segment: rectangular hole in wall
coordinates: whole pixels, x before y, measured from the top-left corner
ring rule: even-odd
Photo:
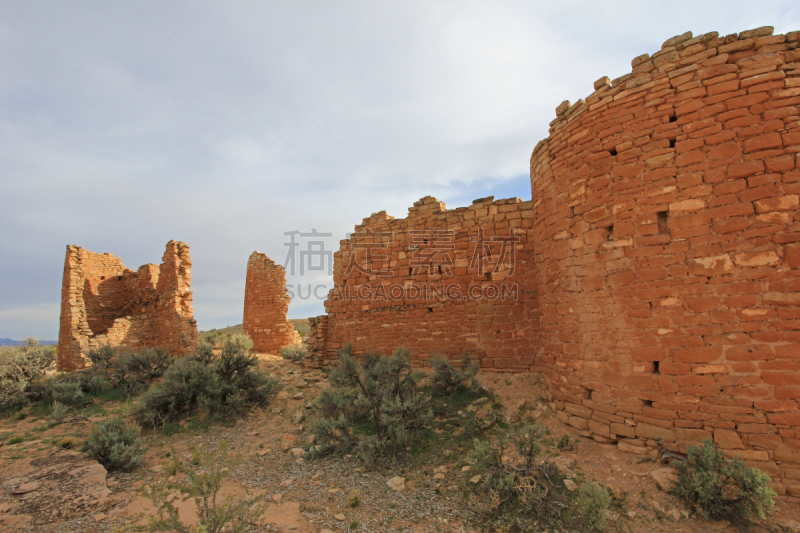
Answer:
[[[612,224],[611,226],[607,227],[607,239],[608,241],[612,241],[614,238],[614,227]]]
[[[659,234],[668,234],[669,232],[667,223],[668,221],[668,211],[657,212],[658,230]]]
[[[675,148],[676,146],[676,138],[672,138],[670,139],[669,140],[669,147],[671,148]]]
[[[655,374],[660,374],[660,366],[659,361],[654,361],[653,364],[654,365],[653,372]]]
[[[677,117],[676,114],[673,113],[669,118],[669,122],[675,122],[677,121]]]
[[[652,407],[653,405],[653,401],[651,400],[643,400],[644,406],[647,407]]]
[[[617,155],[617,151],[616,148],[613,148],[609,150],[610,155],[612,156],[616,156]]]

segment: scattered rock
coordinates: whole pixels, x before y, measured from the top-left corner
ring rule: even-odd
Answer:
[[[473,476],[475,477],[470,478],[470,483],[475,484],[476,484],[480,481],[481,477],[480,475]]]
[[[611,495],[614,500],[621,501],[624,499],[624,492],[619,486],[612,482],[601,481],[597,484],[605,489]]]
[[[434,469],[434,473],[446,473],[447,471],[447,467],[443,466],[441,466]]]
[[[483,397],[477,399],[472,402],[472,405],[480,405],[484,404],[488,402],[488,398],[487,397]]]
[[[280,400],[284,400],[289,398],[289,393],[286,391],[281,391],[277,394],[276,399]]]
[[[461,470],[463,472],[467,472],[469,471],[471,467],[469,466],[463,466]]]
[[[293,399],[297,400],[305,398],[303,392],[297,392],[293,397]]]
[[[290,452],[293,456],[298,458],[303,457],[305,456],[306,452],[301,448],[299,448],[295,447],[290,450]]]
[[[677,479],[674,469],[664,467],[666,468],[659,468],[650,472],[649,474],[651,478],[661,490],[668,491],[672,485]]]
[[[258,456],[263,457],[271,452],[271,449],[260,449],[262,450],[257,450],[256,453]]]
[[[11,494],[19,495],[28,493],[33,492],[37,490],[41,487],[41,483],[35,481],[31,482],[24,483],[18,486]]]
[[[723,521],[716,521],[708,523],[708,526],[713,529],[717,530],[721,530],[727,528],[730,524],[730,522],[726,520],[721,520]]]
[[[563,482],[565,486],[569,491],[573,491],[577,489],[578,487],[576,483],[573,480],[569,479],[564,479]]]
[[[436,480],[440,480],[445,478],[445,475],[442,473],[437,473],[433,475],[433,479]]]
[[[677,521],[680,520],[681,516],[681,515],[680,511],[677,508],[673,508],[670,512],[669,514]]]
[[[346,517],[344,514],[340,513],[334,515],[334,518],[339,521],[343,521],[347,518]]]
[[[281,450],[286,451],[295,446],[294,445],[299,439],[293,436],[285,435],[281,441]]]
[[[245,436],[253,437],[259,435],[259,432],[257,431],[250,431],[245,433]]]
[[[299,410],[295,412],[295,413],[292,420],[294,424],[299,424],[303,421],[304,417],[303,411],[299,411]]]
[[[405,478],[397,476],[392,478],[387,481],[387,485],[393,490],[397,491],[401,491],[405,489]]]
[[[783,520],[778,523],[781,527],[791,532],[800,530],[800,521],[792,519],[787,520]]]
[[[286,479],[279,484],[279,486],[284,487],[292,485],[293,481],[294,480],[289,479]]]
[[[272,496],[272,500],[276,502],[278,502],[282,500],[283,495],[281,494],[275,494]]]
[[[632,520],[636,518],[637,514],[635,511],[628,511],[627,514],[628,518]]]

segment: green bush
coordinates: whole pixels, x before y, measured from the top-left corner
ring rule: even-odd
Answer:
[[[223,441],[216,453],[196,452],[197,462],[191,465],[185,465],[176,459],[166,469],[184,474],[181,480],[173,481],[159,481],[142,487],[141,493],[150,499],[157,514],[148,518],[147,531],[153,532],[166,531],[174,531],[182,533],[221,533],[229,531],[236,533],[252,530],[266,510],[265,495],[251,496],[246,491],[246,498],[235,500],[229,495],[224,498],[218,497],[223,481],[229,472],[240,466],[243,461],[240,455],[232,460],[227,460],[227,444]],[[190,498],[194,500],[198,515],[198,523],[196,528],[183,523],[176,505],[177,500],[186,501]],[[181,495],[174,498],[176,491]]]
[[[39,346],[36,338],[27,338],[23,346],[17,347],[0,349],[0,409],[17,408],[25,405],[35,398],[35,394],[32,390],[32,385],[55,365],[55,351],[53,347],[47,346]]]
[[[109,370],[117,387],[124,382],[130,392],[138,392],[147,388],[155,379],[163,376],[165,372],[175,361],[165,348],[156,347],[143,349],[137,352],[123,352],[112,359]]]
[[[42,394],[42,399],[49,403],[53,403],[57,402],[69,406],[81,405],[90,401],[84,394],[81,381],[48,381],[44,386]]]
[[[323,416],[312,428],[320,454],[336,451],[345,453],[356,449],[366,459],[377,460],[388,455],[402,453],[411,444],[415,434],[428,428],[432,419],[431,398],[417,389],[416,385],[423,374],[412,372],[408,349],[398,348],[392,357],[378,356],[367,353],[359,364],[352,355],[352,347],[349,345],[339,351],[339,363],[330,376],[331,390],[322,394],[318,402]]]
[[[592,530],[603,531],[606,527],[605,514],[611,503],[611,497],[607,490],[591,482],[588,482],[581,485],[579,492],[579,501],[581,508],[582,515],[587,526]]]
[[[101,371],[105,371],[109,366],[113,358],[116,356],[117,350],[106,344],[98,348],[90,349],[86,354],[87,358],[92,362],[92,368]]]
[[[109,470],[116,470],[129,471],[136,467],[141,461],[140,450],[143,442],[139,437],[139,429],[120,418],[111,418],[93,426],[88,438],[81,449],[88,453]]]
[[[688,463],[677,463],[678,479],[671,489],[672,493],[691,502],[703,517],[715,519],[730,518],[750,519],[754,515],[762,519],[772,510],[776,493],[768,485],[771,480],[768,475],[757,469],[747,467],[742,460],[737,457],[730,459],[725,458],[722,453],[710,440],[706,439],[703,447],[692,446],[688,447]]]
[[[280,389],[279,382],[269,377],[257,368],[258,360],[244,351],[246,344],[229,340],[222,349],[220,355],[215,355],[206,345],[200,348],[197,355],[181,359],[166,370],[163,381],[147,391],[134,408],[134,418],[143,425],[162,426],[168,422],[174,422],[187,415],[197,413],[213,419],[228,419],[240,416],[251,406],[264,406]]]
[[[442,392],[450,394],[467,392],[476,393],[480,391],[482,386],[477,378],[479,367],[478,363],[465,353],[462,357],[460,369],[455,368],[446,357],[440,355],[434,356],[431,360],[431,364],[434,370],[433,379],[434,388]]]
[[[285,346],[281,347],[280,354],[283,359],[292,361],[300,364],[304,366],[306,358],[308,354],[306,346],[302,343],[297,345]]]

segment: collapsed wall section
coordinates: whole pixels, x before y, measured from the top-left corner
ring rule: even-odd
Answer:
[[[338,349],[351,342],[357,355],[369,351],[388,355],[401,345],[410,348],[413,363],[418,366],[428,365],[431,355],[441,354],[455,359],[468,352],[487,370],[526,370],[532,368],[537,349],[538,303],[532,262],[533,248],[528,235],[532,222],[531,202],[524,202],[516,198],[496,201],[491,198],[477,200],[470,206],[447,211],[443,203],[432,197],[425,197],[413,205],[407,218],[397,220],[382,211],[364,220],[334,255],[334,286],[324,304],[328,315],[312,319],[308,346],[311,353],[323,359],[334,359]]]
[[[302,340],[294,327],[287,319],[288,308],[291,300],[287,291],[285,269],[273,261],[264,254],[256,251],[252,253],[248,261],[245,295],[243,326],[244,331],[253,341],[255,351],[267,353],[277,353],[281,347],[299,344]]]
[[[87,366],[86,351],[105,345],[135,349],[146,347],[163,346],[174,356],[182,356],[192,352],[197,344],[197,328],[193,317],[191,285],[191,263],[188,244],[176,241],[169,241],[161,265],[147,264],[134,271],[126,268],[122,261],[111,254],[94,253],[74,245],[67,246],[63,280],[58,353],[58,366],[60,370],[73,370]]]
[[[610,82],[606,77],[595,83],[595,92],[584,101],[559,106],[548,137],[537,146],[530,158],[536,259],[540,282],[542,358],[559,417],[585,435],[635,453],[646,453],[659,437],[670,448],[683,450],[708,438],[731,454],[737,454],[772,476],[777,492],[799,496],[800,447],[800,155],[800,32],[775,36],[769,27],[721,37],[714,33],[692,38],[691,32],[666,41],[659,52],[634,58],[632,73]]]

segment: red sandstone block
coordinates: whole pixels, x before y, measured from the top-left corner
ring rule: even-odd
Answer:
[[[704,347],[699,347],[677,348],[671,350],[671,357],[674,362],[683,363],[710,363],[715,361],[721,357],[723,351],[722,347],[714,346],[706,346]]]
[[[738,194],[737,197],[744,202],[750,202],[780,195],[780,192],[776,186],[771,184],[755,188],[751,188]]]
[[[760,213],[766,213],[776,211],[796,211],[800,205],[800,196],[796,195],[786,195],[773,198],[765,198],[755,202],[756,211]]]
[[[786,247],[784,251],[784,257],[785,263],[789,268],[793,269],[800,268],[800,248],[792,248]]]
[[[793,413],[768,413],[768,419],[770,423],[775,424],[784,424],[792,426],[800,426],[800,413],[795,412]]]
[[[764,163],[761,161],[742,161],[744,162],[734,163],[728,166],[727,173],[729,179],[743,178],[759,172],[763,172],[764,168]]]
[[[721,159],[725,159],[736,156],[742,152],[741,148],[738,142],[726,142],[716,146],[708,152],[708,157],[714,160]]]
[[[753,213],[753,205],[749,201],[746,203],[737,203],[715,208],[709,209],[708,214],[715,219],[725,217],[749,215]]]
[[[746,140],[744,144],[745,150],[750,153],[763,150],[778,148],[784,144],[780,134],[775,132],[771,132],[753,137]]]

